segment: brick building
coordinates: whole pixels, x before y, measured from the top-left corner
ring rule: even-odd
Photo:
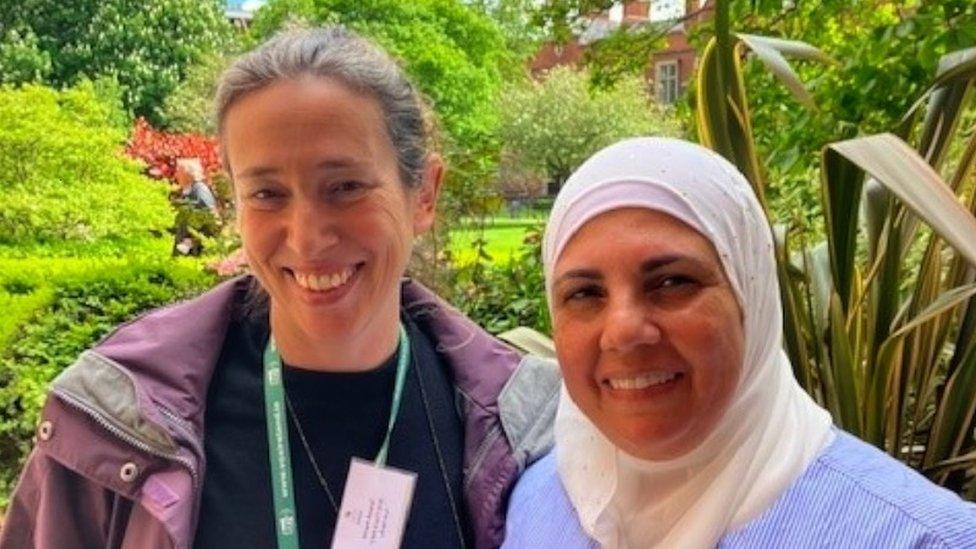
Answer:
[[[632,0],[617,4],[608,11],[591,16],[584,30],[572,40],[562,45],[546,43],[531,61],[530,66],[533,75],[558,65],[579,65],[588,45],[601,39],[620,26],[633,27],[644,25],[666,25],[670,22],[675,22],[667,31],[665,37],[665,48],[652,54],[648,62],[646,73],[648,84],[652,86],[659,101],[667,104],[675,102],[682,94],[696,67],[696,52],[688,41],[688,29],[711,16],[712,11],[711,0]]]

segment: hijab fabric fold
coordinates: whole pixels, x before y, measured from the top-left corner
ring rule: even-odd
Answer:
[[[739,383],[723,418],[699,446],[679,458],[663,461],[647,461],[629,455],[614,446],[574,403],[563,385],[555,426],[557,470],[586,533],[605,547],[631,549],[653,547],[698,548],[715,547],[723,535],[762,515],[832,440],[831,417],[796,383],[789,360],[782,349],[781,303],[770,230],[762,209],[744,177],[722,157],[700,146],[668,138],[637,138],[619,142],[595,154],[571,176],[556,199],[544,236],[543,255],[547,294],[551,300],[553,266],[571,237],[588,221],[605,212],[626,207],[640,207],[667,213],[695,229],[714,245],[744,316],[745,354]]]

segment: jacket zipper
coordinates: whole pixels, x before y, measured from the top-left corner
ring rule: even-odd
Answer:
[[[197,438],[194,434],[192,425],[172,410],[153,400],[153,401],[160,413],[173,423],[177,431],[191,444],[196,448],[197,444]]]
[[[191,476],[195,493],[199,485],[198,473],[192,460],[175,452],[168,452],[158,449],[127,433],[106,418],[104,414],[84,402],[70,393],[59,389],[53,389],[52,393],[71,407],[85,414],[106,430],[129,445],[146,453],[167,459],[183,465]]]
[[[193,448],[195,452],[202,456],[204,455],[204,450],[197,437],[195,436],[192,424],[167,407],[157,401],[153,400],[154,403],[163,416],[170,420],[174,427]],[[200,508],[202,504],[202,497],[199,491],[202,491],[202,485],[198,484],[194,481],[192,502],[193,500],[193,512],[190,533],[191,531],[189,544],[192,544],[198,524]]]
[[[486,457],[488,452],[502,433],[501,427],[494,426],[487,434],[479,446],[474,459],[470,468],[468,469],[464,485],[466,492],[470,487],[476,472],[480,470],[483,462]]]

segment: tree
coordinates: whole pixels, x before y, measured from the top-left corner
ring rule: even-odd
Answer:
[[[519,59],[527,59],[536,53],[538,46],[545,37],[543,30],[537,23],[535,15],[539,3],[534,0],[464,0],[468,5],[490,17],[499,27],[505,39],[508,49]]]
[[[619,79],[627,76],[644,74],[650,65],[651,55],[665,45],[665,35],[668,26],[646,24],[639,27],[619,27],[603,38],[589,45],[584,54],[583,61],[591,75],[591,81],[594,86],[603,87],[613,86]]]
[[[50,73],[46,75],[47,82],[58,87],[72,85],[85,77],[111,76],[124,88],[123,101],[127,109],[156,122],[160,122],[160,109],[164,99],[184,77],[186,68],[207,53],[223,51],[231,39],[231,28],[223,13],[222,3],[218,0],[159,0],[147,3],[135,0],[24,0],[16,2],[4,2],[0,10],[0,36],[10,36],[11,31],[36,38],[36,49],[50,58]]]
[[[537,4],[533,12],[533,19],[536,26],[543,29],[548,38],[558,43],[565,43],[584,28],[588,21],[587,16],[609,10],[618,0],[549,0]]]
[[[644,135],[675,135],[680,133],[678,125],[668,112],[655,104],[648,94],[645,83],[639,76],[621,77],[617,84],[607,89],[590,87],[590,75],[585,71],[578,71],[565,67],[558,67],[548,72],[542,81],[516,84],[507,89],[500,105],[501,126],[500,135],[505,148],[505,158],[550,182],[550,192],[555,192],[572,172],[591,154],[621,138]]]
[[[167,129],[185,133],[200,133],[214,136],[216,129],[213,108],[214,99],[216,92],[217,80],[230,61],[227,56],[215,54],[206,54],[196,63],[187,69],[185,78],[165,99],[162,109],[162,118]]]
[[[0,40],[0,83],[7,84],[18,84],[28,82],[43,82],[51,72],[51,62],[50,55],[39,49],[37,36],[30,29],[10,29]]]
[[[401,61],[413,80],[428,97],[443,123],[448,139],[455,141],[463,149],[482,147],[491,140],[497,125],[497,118],[493,106],[502,81],[502,67],[513,61],[498,27],[486,16],[454,0],[420,0],[413,2],[394,0],[273,0],[257,12],[252,28],[254,40],[264,40],[290,20],[304,21],[316,24],[343,24],[374,40]]]

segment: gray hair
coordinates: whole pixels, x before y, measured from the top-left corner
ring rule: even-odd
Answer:
[[[203,168],[200,159],[195,157],[184,157],[176,159],[176,167],[186,172],[193,181],[202,181],[205,177]]]
[[[223,123],[229,109],[240,97],[282,80],[311,76],[334,79],[358,92],[369,94],[378,101],[384,116],[387,131],[396,153],[401,180],[405,186],[412,188],[421,182],[431,136],[425,105],[419,94],[395,61],[379,47],[343,27],[328,27],[319,29],[300,29],[284,31],[235,61],[221,76],[216,95],[216,121],[219,134],[223,140]],[[225,167],[230,171],[226,153],[222,152]]]

